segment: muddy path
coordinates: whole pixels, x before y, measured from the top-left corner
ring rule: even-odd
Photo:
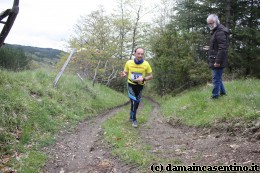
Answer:
[[[66,131],[60,133],[57,137],[57,141],[55,145],[50,147],[46,148],[45,152],[47,152],[51,159],[47,162],[44,168],[44,172],[47,173],[97,173],[127,172],[131,171],[133,172],[137,172],[137,168],[133,165],[129,165],[124,163],[115,157],[110,154],[110,148],[104,142],[102,137],[103,131],[102,133],[101,125],[105,120],[114,115],[121,110],[120,106],[98,116],[86,121],[79,124],[76,129],[73,133]]]
[[[140,131],[142,137],[148,145],[152,146],[151,152],[161,158],[170,159],[175,159],[180,162],[181,165],[191,165],[194,163],[197,165],[229,165],[235,163],[238,165],[251,165],[252,163],[260,165],[260,141],[251,139],[240,134],[231,133],[224,130],[216,130],[208,128],[198,128],[181,125],[178,121],[174,122],[166,121],[158,112],[159,108],[159,104],[151,100],[154,108],[148,121]]]
[[[140,139],[152,148],[150,152],[158,157],[171,160],[177,160],[182,165],[192,165],[193,162],[197,165],[227,165],[235,163],[237,164],[250,165],[253,163],[260,165],[260,141],[256,140],[252,141],[240,135],[230,135],[230,133],[203,128],[188,127],[180,124],[166,121],[159,113],[159,109],[160,105],[151,99],[149,99],[153,107],[151,115],[147,123],[139,125],[138,130],[140,135]],[[101,125],[105,120],[119,112],[122,108],[118,107],[79,124],[74,132],[62,132],[58,135],[56,144],[46,149],[51,159],[45,164],[44,173],[89,173],[135,173],[139,172],[137,165],[126,164],[111,154],[111,149],[104,141]],[[149,167],[146,172],[150,172]]]

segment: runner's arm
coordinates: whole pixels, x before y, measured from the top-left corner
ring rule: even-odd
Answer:
[[[120,74],[121,77],[124,77],[129,73],[125,71],[121,71]]]
[[[139,77],[134,81],[141,82],[142,82],[150,80],[153,78],[152,73],[148,73],[146,76],[147,77],[142,78],[144,77]]]
[[[151,80],[153,79],[153,77],[152,73],[148,73],[146,77],[144,77],[144,81]]]

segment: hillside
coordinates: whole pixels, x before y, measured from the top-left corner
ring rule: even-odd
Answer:
[[[77,76],[63,75],[60,80],[57,88],[53,88],[53,84],[56,74],[49,71],[26,71],[17,73],[4,71],[0,71],[0,108],[1,112],[0,131],[0,172],[19,172],[23,173],[32,172],[76,172],[92,171],[107,172],[117,170],[121,172],[148,172],[160,163],[165,166],[170,163],[177,165],[190,165],[194,163],[202,165],[243,165],[249,167],[254,164],[259,166],[260,119],[259,111],[260,105],[259,80],[252,79],[226,82],[228,95],[217,100],[210,99],[211,85],[197,88],[181,93],[176,97],[168,96],[162,98],[153,96],[157,99],[143,99],[138,110],[138,128],[133,128],[129,120],[129,105],[123,106],[129,101],[126,94],[119,93],[104,86],[96,84],[93,88],[90,81],[81,81]]]
[[[67,52],[65,52],[57,49],[47,48],[43,48],[28,46],[19,45],[11,44],[6,44],[3,48],[6,46],[10,46],[9,47],[14,49],[18,49],[22,50],[25,54],[27,56],[31,59],[38,62],[48,64],[56,64],[59,60],[62,55],[63,54]]]
[[[104,172],[110,173],[115,172],[139,173],[156,172],[238,172],[246,171],[259,172],[260,159],[259,155],[260,149],[260,119],[259,112],[260,104],[259,100],[260,95],[257,89],[259,85],[259,81],[255,80],[242,80],[225,83],[230,94],[217,100],[210,99],[208,96],[211,90],[211,86],[206,86],[181,93],[175,97],[168,96],[161,99],[157,98],[156,101],[150,98],[144,98],[138,111],[138,116],[139,128],[133,128],[128,120],[129,116],[129,105],[112,110],[79,124],[73,133],[67,133],[63,131],[59,136],[55,145],[50,146],[46,150],[49,156],[49,160],[44,167],[44,172],[95,172],[99,173]],[[209,111],[212,105],[224,111],[214,112],[217,110]],[[227,118],[219,119],[222,116]],[[192,119],[191,122],[186,120]]]
[[[96,115],[106,110],[127,102],[128,98],[124,95],[103,86],[96,84],[94,89],[89,81],[82,82],[77,76],[72,76],[64,75],[61,77],[57,88],[53,88],[53,82],[57,74],[49,71],[25,71],[17,73],[0,70],[0,108],[1,112],[0,117],[0,172],[9,169],[21,169],[25,163],[33,162],[39,170],[39,165],[34,162],[42,164],[47,156],[39,150],[43,147],[49,145],[54,142],[54,135],[60,130],[65,128],[68,130],[73,129],[78,122]]]

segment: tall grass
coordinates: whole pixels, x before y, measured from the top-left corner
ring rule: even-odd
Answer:
[[[227,82],[224,84],[226,88],[227,92],[227,96],[223,96],[218,99],[210,99],[211,94],[212,86],[207,86],[200,88],[194,89],[179,95],[180,96],[172,97],[167,99],[161,100],[161,111],[165,117],[169,118],[173,118],[177,119],[186,124],[190,125],[199,126],[203,126],[212,125],[213,122],[217,120],[229,120],[234,119],[247,120],[251,120],[260,117],[260,80],[249,79],[247,80],[242,80]]]
[[[57,88],[53,88],[53,82],[56,76],[56,74],[42,70],[37,71],[27,71],[16,73],[14,72],[0,71],[0,159],[4,162],[0,163],[0,168],[7,167],[14,170],[19,170],[19,172],[38,172],[39,167],[41,167],[46,157],[43,153],[39,152],[41,148],[54,142],[54,134],[62,128],[72,129],[80,121],[86,118],[96,115],[105,110],[127,102],[128,98],[123,94],[118,93],[106,87],[96,84],[94,89],[89,81],[82,82],[78,77],[74,76],[64,75],[61,77]],[[34,160],[38,157],[37,162]]]

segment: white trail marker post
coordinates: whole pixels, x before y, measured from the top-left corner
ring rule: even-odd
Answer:
[[[63,73],[70,60],[71,59],[73,54],[74,54],[75,49],[74,48],[66,61],[63,66],[61,70],[56,77],[54,81],[54,82],[53,86],[56,87],[59,79]]]

